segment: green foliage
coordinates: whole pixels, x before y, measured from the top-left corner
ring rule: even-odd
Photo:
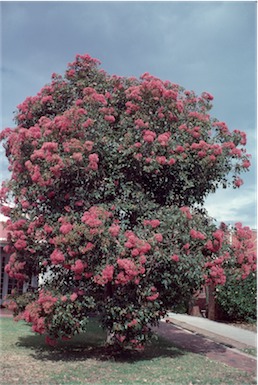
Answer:
[[[257,276],[256,272],[252,272],[245,280],[238,279],[232,274],[228,274],[226,284],[222,286],[217,287],[216,292],[216,298],[219,305],[223,313],[222,314],[223,318],[232,321],[238,321],[255,322],[257,315]]]

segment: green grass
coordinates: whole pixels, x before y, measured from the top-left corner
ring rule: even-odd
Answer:
[[[251,355],[255,357],[257,357],[257,349],[255,348],[247,348],[243,349],[240,349],[245,353]]]
[[[88,333],[77,336],[71,341],[61,342],[55,349],[45,345],[43,336],[35,335],[24,322],[15,323],[12,319],[2,318],[0,322],[1,348],[0,381],[2,385],[84,385],[88,384],[99,385],[142,385],[146,384],[155,385],[231,385],[246,385],[257,384],[252,375],[245,373],[210,360],[203,356],[191,353],[178,349],[166,340],[159,338],[151,343],[143,353],[127,352],[123,354],[114,354],[104,346],[105,335],[94,320],[89,322]]]

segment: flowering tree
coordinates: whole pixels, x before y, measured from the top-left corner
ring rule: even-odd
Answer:
[[[18,108],[15,129],[4,129],[2,135],[12,177],[2,185],[1,198],[4,203],[12,196],[15,204],[12,208],[4,204],[1,211],[10,217],[8,224],[10,261],[5,270],[21,284],[47,272],[38,289],[21,297],[14,291],[9,305],[18,317],[32,323],[34,331],[46,334],[48,343],[55,344],[58,337],[68,338],[85,328],[88,315],[93,312],[99,312],[104,327],[109,332],[110,342],[123,348],[128,346],[141,349],[150,335],[150,326],[155,325],[167,309],[190,299],[192,295],[205,281],[223,284],[225,277],[224,266],[233,254],[224,230],[216,228],[196,204],[202,204],[206,196],[220,185],[238,187],[243,183],[238,174],[250,167],[249,157],[244,148],[246,141],[245,134],[237,130],[230,132],[225,123],[212,119],[208,113],[211,108],[212,96],[205,92],[200,96],[168,81],[164,82],[145,72],[140,79],[110,76],[99,68],[99,62],[88,55],[77,55],[75,61],[69,64],[64,77],[53,74],[51,83],[43,88],[36,96],[27,98]],[[241,237],[237,250],[241,253],[240,269],[254,269],[255,256],[251,256]]]

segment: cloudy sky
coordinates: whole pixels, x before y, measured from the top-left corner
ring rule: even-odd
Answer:
[[[63,74],[68,62],[72,61],[77,53],[88,53],[102,62],[102,66],[108,73],[124,76],[138,76],[147,71],[163,80],[169,80],[199,94],[203,91],[207,91],[214,95],[214,106],[211,115],[227,123],[230,129],[239,129],[248,133],[248,152],[252,154],[253,164],[251,171],[242,175],[245,183],[239,190],[220,190],[208,198],[206,204],[209,214],[220,222],[233,223],[240,221],[256,229],[256,1],[229,2],[211,2],[207,1],[175,2],[90,2],[86,1],[72,2],[1,2],[1,79],[2,83],[1,96],[1,127],[13,127],[13,110],[28,96],[35,95],[50,79],[53,72]],[[0,154],[1,180],[8,178],[6,161],[2,148]]]

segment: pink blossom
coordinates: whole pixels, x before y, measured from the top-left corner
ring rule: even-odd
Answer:
[[[57,265],[64,262],[65,260],[63,253],[61,251],[57,249],[55,249],[50,256],[51,261],[53,265]]]
[[[148,143],[152,143],[155,140],[156,134],[155,132],[148,130],[144,130],[143,133],[143,140]]]
[[[175,150],[175,151],[180,153],[184,152],[184,147],[180,145],[178,145]]]
[[[97,154],[95,153],[91,154],[90,154],[88,158],[90,162],[94,163],[98,163],[99,162],[99,158]]]
[[[84,205],[84,201],[82,200],[78,200],[80,201],[75,201],[75,203],[74,203],[76,207],[82,207]]]
[[[199,158],[203,158],[208,154],[204,151],[200,151],[199,150],[198,155]]]
[[[84,147],[87,151],[91,151],[93,147],[94,143],[95,142],[89,141],[85,141],[84,143]]]
[[[22,239],[18,239],[14,244],[14,247],[18,250],[22,250],[26,248],[27,244],[27,242],[26,241]]]
[[[70,299],[73,303],[77,298],[78,297],[77,293],[74,293],[70,295]]]
[[[41,103],[44,104],[49,103],[47,102],[52,103],[53,101],[53,99],[51,95],[47,95],[49,96],[43,96],[41,100]]]
[[[94,248],[94,244],[93,244],[90,242],[88,242],[86,246],[83,248],[82,248],[81,252],[83,253],[87,253],[87,252],[92,250]]]
[[[76,72],[75,71],[74,69],[71,69],[67,71],[66,74],[67,78],[73,78],[74,77]]]
[[[94,171],[98,170],[98,163],[96,162],[90,162],[89,164],[89,168]]]
[[[184,108],[183,102],[181,101],[177,101],[176,103],[176,107],[177,109],[180,113],[183,112]]]
[[[143,155],[140,153],[136,154],[133,155],[135,159],[139,160],[142,159]]]
[[[170,158],[168,162],[169,165],[174,165],[176,162],[177,161],[173,158]]]
[[[234,155],[238,157],[239,158],[240,158],[242,154],[242,150],[237,148],[233,148],[230,153],[232,155]]]
[[[11,209],[9,206],[1,206],[0,211],[2,214],[8,217],[10,215]]]
[[[163,235],[160,233],[156,233],[158,234],[154,234],[154,238],[155,238],[157,242],[162,242],[163,240]]]
[[[110,265],[108,265],[103,269],[102,274],[103,279],[107,280],[107,282],[108,282],[112,281],[114,272],[114,266]]]
[[[161,164],[162,165],[166,164],[167,162],[167,160],[165,156],[157,156],[156,159],[157,163]]]
[[[134,123],[135,123],[137,129],[140,128],[148,128],[149,124],[148,122],[145,122],[141,119],[136,119]]]
[[[70,223],[64,223],[60,228],[60,232],[63,234],[67,234],[73,230],[73,225]]]
[[[152,228],[155,228],[159,226],[160,225],[160,221],[158,219],[154,219],[150,221],[150,226],[151,224]]]
[[[244,183],[242,179],[238,177],[238,178],[235,179],[234,184],[236,187],[241,187],[239,186],[243,185],[243,183]]]
[[[22,208],[26,209],[30,207],[30,205],[28,201],[24,200],[21,202]]]
[[[119,233],[120,229],[120,226],[118,225],[114,225],[114,224],[109,228],[109,232],[113,237],[117,237]]]
[[[112,123],[116,122],[115,121],[115,117],[112,115],[105,115],[104,118],[107,122]]]
[[[84,263],[79,259],[77,260],[76,260],[74,265],[71,266],[71,270],[77,275],[79,275],[83,273],[84,269]]]
[[[88,212],[85,212],[82,218],[82,222],[86,224],[92,228],[101,226],[102,224],[102,222],[99,218],[98,220],[98,215],[95,215],[97,214],[92,212],[86,211]]]
[[[83,104],[83,100],[81,99],[77,99],[75,103],[77,107],[78,106],[81,106]]]
[[[127,106],[126,113],[127,114],[129,115],[139,110],[140,108],[139,106],[129,101],[127,102],[126,103],[126,108]]]
[[[251,164],[249,160],[245,160],[242,164],[242,167],[247,168],[249,168]]]
[[[94,277],[94,281],[98,284],[100,285],[104,285],[112,281],[114,273],[114,266],[110,265],[107,265],[103,270],[101,275],[98,275]]]
[[[224,231],[223,231],[219,229],[218,229],[212,234],[214,238],[220,241],[222,241],[224,239],[224,235],[225,235]]]
[[[157,139],[161,146],[167,146],[168,144],[169,139],[170,139],[171,134],[170,132],[166,132],[164,133],[159,135]]]
[[[160,225],[160,221],[157,219],[153,219],[155,220],[144,220],[143,223],[144,226],[150,225],[152,228],[155,228],[159,226]]]
[[[74,152],[76,153],[73,153],[72,158],[77,162],[81,162],[83,161],[83,157],[82,153],[78,152]]]
[[[184,206],[180,208],[180,211],[184,213],[186,215],[187,219],[191,220],[192,218],[192,216],[190,212],[190,208],[186,206]]]
[[[171,256],[171,260],[175,262],[178,262],[179,260],[179,256],[175,254]]]
[[[83,128],[87,128],[93,126],[94,122],[94,120],[90,118],[88,118],[82,125]]]
[[[96,93],[92,94],[92,99],[95,101],[100,103],[104,105],[107,105],[107,101],[104,95],[100,94],[99,94],[95,92]]]
[[[207,92],[203,92],[201,95],[203,99],[209,100],[209,101],[213,100],[214,97],[209,93]]]
[[[150,296],[148,296],[145,298],[149,301],[154,301],[159,297],[159,293],[157,293]]]
[[[190,236],[195,239],[197,239],[204,240],[206,237],[207,236],[199,231],[192,229],[190,231]]]
[[[135,319],[134,319],[126,326],[131,327],[136,326],[138,323],[139,322]]]
[[[141,255],[139,259],[140,263],[143,265],[146,263],[147,259],[145,255]]]
[[[139,249],[140,253],[144,254],[149,252],[151,250],[151,246],[148,242],[144,242],[138,249]]]
[[[45,224],[44,227],[44,231],[48,234],[50,234],[53,230],[53,228],[47,224]]]
[[[124,335],[116,334],[115,336],[117,340],[121,343],[123,343],[126,338]]]
[[[134,257],[138,256],[140,253],[138,249],[136,248],[131,251],[131,255]]]

